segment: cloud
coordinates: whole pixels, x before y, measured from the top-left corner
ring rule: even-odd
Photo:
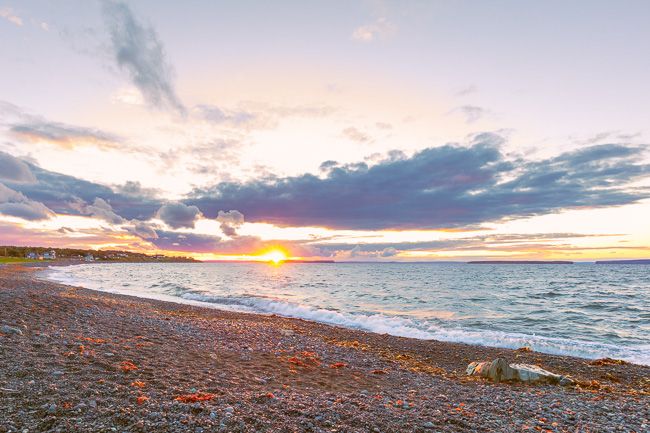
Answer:
[[[31,171],[36,178],[36,183],[27,183],[5,182],[13,189],[22,193],[30,199],[40,202],[58,214],[84,215],[79,206],[79,202],[86,203],[93,203],[98,197],[110,203],[115,213],[129,220],[133,219],[146,220],[152,218],[163,203],[160,199],[149,196],[135,196],[116,192],[107,186],[87,181],[74,177],[45,170],[37,166],[28,164]]]
[[[154,29],[143,25],[138,21],[127,4],[119,1],[105,0],[103,4],[103,12],[107,28],[110,34],[113,51],[117,64],[127,72],[133,84],[138,88],[149,105],[158,108],[169,108],[185,116],[186,110],[176,94],[172,81],[172,69],[167,61],[164,48]]]
[[[231,210],[226,212],[222,211],[219,211],[216,220],[221,223],[220,228],[225,235],[231,237],[236,237],[237,233],[236,231],[244,222],[244,215],[240,212],[236,210]]]
[[[488,110],[478,106],[469,105],[465,105],[456,108],[449,113],[460,112],[464,116],[467,123],[473,123],[479,120],[488,113]]]
[[[182,228],[194,228],[196,220],[203,216],[198,207],[192,205],[188,206],[179,202],[174,203],[168,203],[161,206],[157,213],[157,216],[170,227],[175,229]]]
[[[48,121],[34,117],[29,117],[28,119],[12,125],[10,129],[13,135],[24,141],[33,142],[47,142],[67,149],[71,149],[82,146],[93,146],[105,149],[113,149],[122,147],[122,139],[115,135],[97,129],[67,125],[63,123],[53,122]]]
[[[157,196],[162,192],[158,189],[154,188],[147,188],[143,187],[139,181],[127,181],[122,185],[117,185],[113,188],[117,191],[117,193],[132,197],[153,198]]]
[[[223,109],[215,105],[201,104],[194,107],[194,109],[202,119],[206,120],[212,123],[218,124],[225,123],[232,124],[236,126],[240,126],[253,123],[259,119],[259,115],[254,113],[242,110],[235,111]]]
[[[455,93],[456,96],[466,96],[470,94],[476,93],[478,91],[478,87],[475,85],[470,85],[461,89],[456,92]]]
[[[623,236],[619,234],[591,234],[569,233],[533,233],[527,234],[514,233],[510,234],[492,234],[466,237],[455,239],[409,242],[379,242],[357,243],[352,244],[341,242],[326,242],[318,241],[308,243],[321,256],[341,255],[349,254],[361,256],[391,257],[396,255],[401,251],[439,251],[484,250],[488,249],[499,250],[522,250],[532,245],[535,249],[550,248],[558,248],[557,244],[549,243],[550,242],[566,241],[566,239]],[[562,248],[566,246],[563,242]]]
[[[4,152],[0,151],[0,181],[8,181],[20,183],[33,183],[37,180],[25,162]]]
[[[386,19],[382,17],[377,19],[376,21],[370,24],[360,26],[355,29],[351,35],[352,39],[363,42],[371,42],[377,39],[389,36],[393,34],[397,31],[397,27]]]
[[[54,216],[54,213],[43,204],[29,199],[21,193],[13,190],[0,182],[0,214],[21,218],[27,220],[41,220],[48,219]]]
[[[137,220],[133,220],[131,225],[126,227],[127,231],[143,239],[148,240],[153,240],[158,239],[158,235],[156,229],[156,227],[151,224]]]
[[[280,121],[287,118],[297,117],[321,118],[329,115],[335,111],[335,108],[323,105],[295,105],[291,106],[281,105],[275,105],[263,103],[247,101],[240,104],[241,106],[235,109],[230,109],[211,104],[201,104],[197,105],[192,108],[192,114],[200,119],[215,125],[219,125],[248,130],[255,129],[271,129],[277,127]]]
[[[482,223],[552,213],[567,209],[626,205],[650,197],[650,191],[646,188],[629,186],[631,182],[650,176],[650,165],[642,163],[645,147],[613,144],[588,147],[539,161],[514,160],[503,155],[498,148],[504,139],[496,134],[484,133],[476,136],[469,147],[450,144],[422,150],[409,158],[387,159],[371,166],[364,164],[330,165],[322,177],[309,174],[284,178],[272,177],[244,182],[223,182],[209,188],[195,189],[185,202],[198,206],[207,216],[215,217],[220,209],[236,209],[243,213],[249,222],[264,222],[284,226],[320,226],[342,229],[433,229],[475,226]]]
[[[80,201],[71,204],[71,207],[76,208],[81,214],[104,220],[109,223],[115,225],[119,225],[125,223],[125,219],[114,212],[112,206],[104,199],[97,197],[94,200],[92,205],[88,205]]]
[[[353,141],[360,143],[367,143],[372,141],[371,137],[365,133],[354,127],[347,127],[342,131],[343,135]]]
[[[13,24],[17,26],[21,26],[23,25],[23,21],[20,17],[15,14],[11,8],[7,7],[4,7],[0,8],[0,16]]]

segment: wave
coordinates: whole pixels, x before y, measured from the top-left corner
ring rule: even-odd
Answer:
[[[148,290],[107,290],[103,287],[121,287],[117,284],[109,284],[105,286],[100,282],[85,281],[74,277],[71,272],[60,271],[49,273],[48,277],[62,283],[78,285],[91,289],[190,304],[235,311],[271,314],[307,320],[377,333],[403,337],[515,349],[525,346],[539,352],[592,359],[609,357],[639,364],[650,365],[650,344],[630,347],[572,339],[558,338],[495,330],[471,329],[460,327],[444,327],[415,319],[376,313],[367,314],[344,312],[331,309],[321,308],[255,295],[219,295],[197,290],[189,290],[185,287],[177,285],[170,291],[169,285],[163,293],[151,291],[156,285],[151,285]]]

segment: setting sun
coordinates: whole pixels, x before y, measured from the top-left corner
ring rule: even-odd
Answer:
[[[262,255],[261,258],[266,261],[271,262],[275,264],[278,264],[286,260],[287,258],[286,254],[282,251],[277,249],[276,250],[272,250],[267,253]]]

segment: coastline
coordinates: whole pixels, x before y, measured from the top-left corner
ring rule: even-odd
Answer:
[[[4,427],[0,422],[0,431],[57,431],[238,431],[481,431],[515,431],[542,429],[553,431],[599,431],[621,426],[625,432],[647,430],[650,416],[650,367],[631,364],[598,364],[586,359],[462,344],[390,336],[303,320],[262,314],[242,313],[94,291],[36,279],[33,268],[20,266],[0,266],[0,298],[7,307],[0,310],[0,324],[20,328],[22,335],[0,334],[0,412],[7,415]],[[496,384],[464,375],[468,363],[498,358],[533,364],[574,378],[579,386],[567,388],[549,385]],[[178,397],[204,391],[205,401],[177,401]]]

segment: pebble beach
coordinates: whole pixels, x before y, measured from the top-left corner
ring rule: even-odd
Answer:
[[[608,360],[596,360],[383,335],[270,315],[238,313],[99,292],[40,280],[38,269],[12,265],[0,268],[0,432],[415,432],[650,432],[650,367]],[[465,374],[466,367],[472,361],[488,361],[501,357],[516,363],[529,363],[574,379],[572,386],[495,383]]]

